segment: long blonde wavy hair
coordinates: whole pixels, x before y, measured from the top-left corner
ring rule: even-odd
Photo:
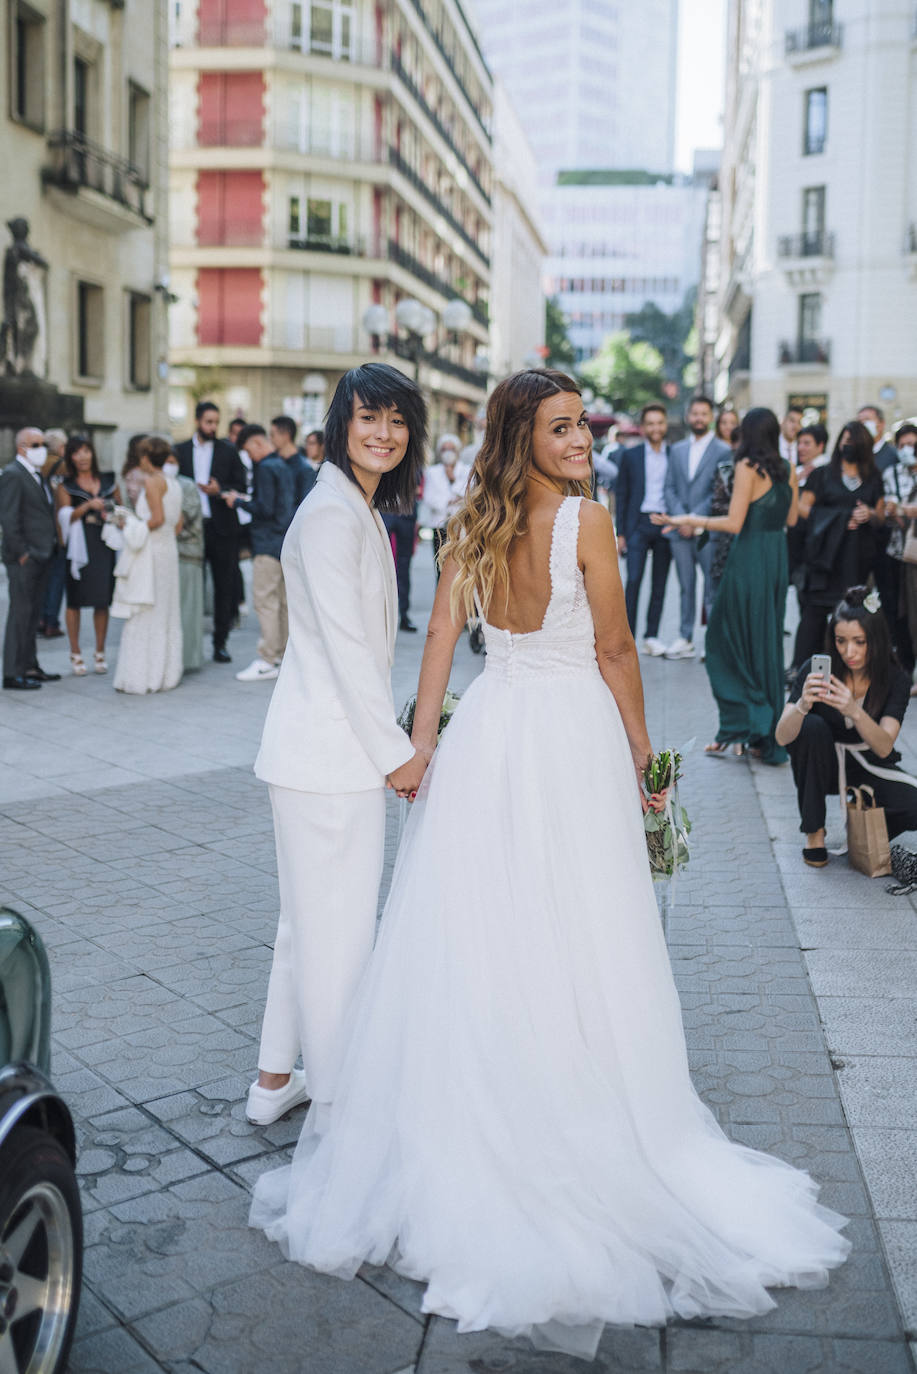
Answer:
[[[526,484],[533,462],[533,433],[538,406],[548,397],[565,391],[579,396],[579,387],[571,377],[554,369],[529,369],[515,373],[498,384],[488,402],[483,442],[472,468],[463,504],[448,522],[447,538],[440,555],[441,563],[450,558],[457,569],[450,590],[450,610],[456,624],[476,615],[475,593],[485,615],[497,591],[509,596],[509,552],[514,540],[527,531]],[[592,497],[589,482],[569,482],[566,494]]]

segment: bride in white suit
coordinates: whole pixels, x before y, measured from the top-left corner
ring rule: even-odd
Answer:
[[[254,772],[269,785],[277,848],[280,914],[260,1043],[258,1081],[250,1087],[246,1111],[251,1121],[267,1125],[310,1096],[317,1118],[332,1100],[346,1012],[372,949],[384,847],[386,785],[405,796],[418,787],[426,762],[396,723],[390,680],[397,620],[396,570],[380,513],[412,507],[424,460],[427,410],[418,387],[395,368],[372,362],[345,374],[335,392],[326,422],[326,455],[313,490],[299,508],[285,538],[281,557],[289,611],[289,639],[268,712]],[[305,1071],[292,1067],[301,1051]]]

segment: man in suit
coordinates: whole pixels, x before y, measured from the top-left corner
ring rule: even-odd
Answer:
[[[646,632],[641,651],[652,656],[663,656],[666,647],[658,636],[667,578],[672,556],[671,544],[661,528],[652,522],[651,516],[665,511],[665,484],[668,467],[668,447],[665,441],[668,425],[666,408],[660,403],[651,403],[643,407],[640,419],[644,442],[619,453],[616,493],[617,544],[619,553],[627,558],[627,577],[625,600],[628,620],[632,633],[636,634],[638,600],[648,554],[652,555],[651,595],[647,613]]]
[[[201,494],[206,559],[210,567],[213,584],[213,660],[220,663],[232,662],[226,646],[230,630],[237,611],[236,589],[239,546],[239,522],[237,512],[221,498],[222,491],[246,492],[246,471],[237,451],[229,444],[217,437],[219,410],[214,403],[205,401],[198,404],[195,412],[196,430],[192,438],[175,447],[181,474],[195,481]]]
[[[51,489],[41,472],[48,453],[43,432],[37,428],[25,428],[16,434],[16,457],[0,475],[0,525],[2,529],[2,558],[6,568],[9,592],[9,606],[5,630],[3,656],[3,688],[10,690],[37,690],[43,682],[59,680],[60,674],[46,674],[38,664],[36,654],[36,635],[48,577],[57,545],[57,537]]]
[[[712,430],[713,403],[707,396],[697,395],[690,402],[686,417],[690,436],[672,446],[665,485],[665,512],[670,515],[689,513],[701,515],[709,514],[717,463],[732,456],[730,447],[715,436]],[[669,533],[681,594],[681,612],[680,635],[664,653],[668,659],[690,658],[695,656],[694,636],[697,570],[701,569],[704,576],[704,604],[708,614],[712,606],[713,592],[709,575],[712,551],[708,541],[702,549],[698,549],[695,529],[681,527]]]
[[[284,461],[293,481],[293,514],[297,510],[302,501],[315,484],[317,471],[296,444],[297,424],[291,416],[281,415],[272,419],[269,433],[274,452]]]

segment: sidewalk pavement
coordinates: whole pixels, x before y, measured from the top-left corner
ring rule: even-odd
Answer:
[[[244,1097],[253,1072],[276,919],[276,875],[267,791],[250,773],[270,686],[237,683],[231,674],[254,656],[255,626],[248,624],[231,639],[232,667],[209,664],[172,693],[140,699],[114,693],[110,678],[66,678],[31,695],[0,695],[0,897],[32,918],[49,948],[54,982],[54,1078],[77,1117],[86,1230],[86,1281],[71,1374],[256,1374],[445,1374],[505,1370],[518,1374],[572,1374],[589,1366],[489,1334],[458,1336],[452,1322],[420,1314],[421,1288],[382,1269],[366,1268],[349,1284],[286,1263],[277,1248],[246,1226],[249,1191],[256,1176],[290,1156],[303,1111],[263,1130],[244,1121]],[[822,1201],[849,1216],[853,1254],[824,1291],[777,1291],[775,1311],[749,1322],[672,1323],[665,1331],[606,1331],[594,1371],[678,1371],[682,1374],[903,1374],[916,1368],[908,1337],[917,1328],[916,905],[851,872],[842,859],[817,873],[803,867],[789,770],[701,756],[716,714],[701,663],[644,660],[649,722],[656,747],[697,739],[682,792],[695,825],[692,862],[664,913],[696,1086],[732,1137],[807,1167],[822,1184]],[[394,693],[398,706],[415,687],[423,634],[399,636]],[[415,557],[413,614],[423,627],[433,589],[428,545]],[[461,691],[482,665],[461,640],[452,684]],[[66,642],[43,647],[43,666],[67,672]],[[905,726],[906,762],[915,763],[917,719]],[[674,581],[663,627],[674,638]],[[390,805],[389,872],[399,817]]]

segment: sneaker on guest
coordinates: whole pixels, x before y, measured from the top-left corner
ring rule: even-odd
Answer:
[[[277,678],[279,673],[279,667],[257,656],[254,661],[246,668],[234,674],[238,681],[251,681],[272,680]]]
[[[666,647],[663,641],[656,637],[646,637],[641,645],[641,652],[646,655],[654,657],[664,656],[666,652]]]
[[[683,637],[679,637],[666,649],[664,655],[666,659],[682,659],[693,658],[695,655],[695,646],[691,641]]]

